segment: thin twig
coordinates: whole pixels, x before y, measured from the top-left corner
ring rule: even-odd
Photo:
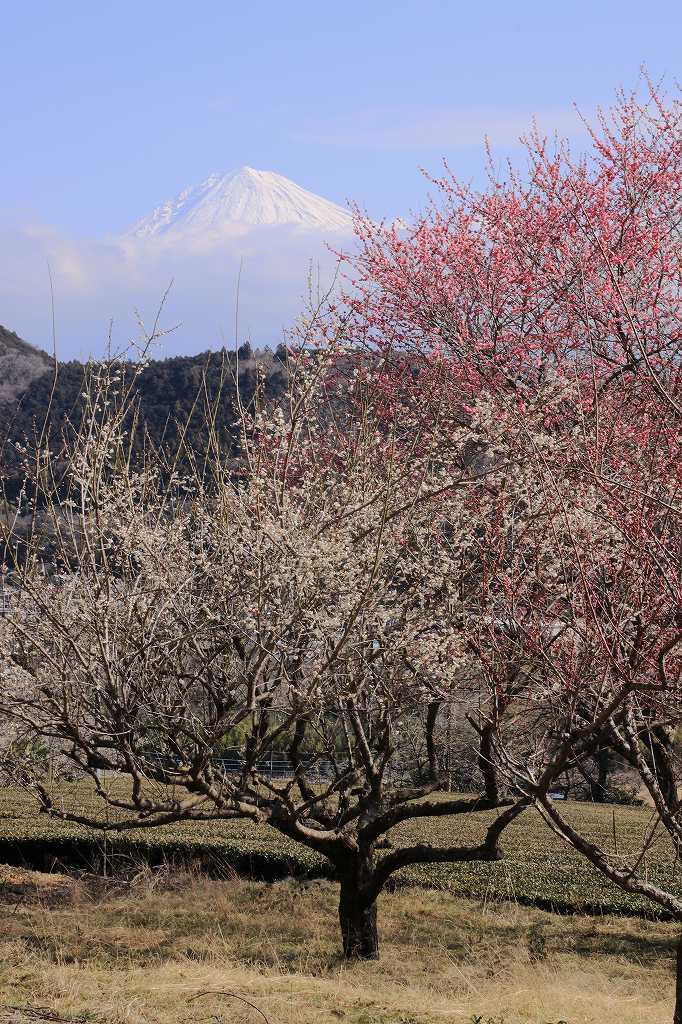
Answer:
[[[263,1011],[257,1006],[245,998],[233,992],[225,990],[207,990],[194,994],[196,995],[190,997],[189,1001],[202,997],[210,995],[222,995],[237,999],[256,1011],[262,1017],[266,1024],[270,1024],[270,1022]]]

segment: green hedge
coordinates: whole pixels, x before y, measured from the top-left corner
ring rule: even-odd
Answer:
[[[155,866],[165,863],[192,865],[214,877],[226,877],[233,872],[272,881],[290,875],[303,878],[331,876],[330,866],[322,859],[269,828],[241,821],[192,823],[105,833],[38,814],[32,797],[16,790],[0,791],[0,861],[43,869],[124,870],[142,862]],[[424,886],[484,900],[509,899],[559,912],[633,914],[661,918],[665,915],[646,900],[626,894],[602,876],[558,838],[533,811],[528,811],[504,833],[505,859],[499,862],[423,865],[407,868],[395,875],[395,883]],[[587,836],[604,844],[610,852],[622,857],[634,852],[650,820],[650,809],[567,803],[564,811]],[[394,847],[425,841],[435,846],[476,843],[481,837],[490,813],[410,821],[389,834]],[[648,852],[645,868],[648,878],[682,895],[682,872],[666,836],[661,834]],[[80,810],[99,806],[93,794],[81,784],[64,793],[65,806]]]

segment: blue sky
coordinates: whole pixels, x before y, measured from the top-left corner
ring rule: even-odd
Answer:
[[[349,196],[367,204],[374,215],[393,214],[421,203],[424,190],[418,166],[436,167],[443,154],[467,177],[480,166],[480,138],[508,120],[510,136],[534,113],[551,123],[569,115],[573,100],[587,109],[609,100],[617,84],[632,85],[643,61],[653,76],[679,73],[682,4],[670,2],[487,2],[319,2],[181,3],[170,0],[107,4],[51,1],[3,5],[3,84],[0,101],[3,140],[2,203],[26,209],[64,230],[90,234],[119,229],[188,183],[203,179],[210,171],[246,164],[276,170],[341,203]]]
[[[427,190],[418,168],[437,170],[444,155],[461,178],[477,177],[482,166],[481,142],[487,131],[501,157],[535,114],[543,126],[573,132],[572,102],[588,112],[611,99],[616,85],[634,85],[642,62],[655,79],[663,75],[671,86],[679,74],[682,4],[662,0],[647,4],[621,0],[462,3],[439,0],[326,3],[210,0],[197,4],[152,0],[106,4],[71,0],[14,4],[2,3],[0,217],[17,224],[32,222],[74,239],[120,231],[163,200],[215,170],[229,170],[244,164],[277,171],[338,203],[356,199],[374,216],[397,216],[422,207]]]

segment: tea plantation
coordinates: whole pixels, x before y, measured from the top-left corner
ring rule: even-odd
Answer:
[[[157,865],[169,862],[193,865],[217,878],[235,872],[269,880],[292,875],[302,878],[329,875],[330,867],[321,859],[267,827],[244,822],[183,823],[152,828],[139,828],[121,833],[104,833],[37,813],[34,797],[20,790],[0,789],[0,862],[46,869],[76,868],[114,873],[141,862]],[[505,860],[491,864],[475,863],[426,865],[404,869],[395,876],[396,884],[418,885],[485,900],[509,900],[567,913],[616,913],[663,917],[663,913],[646,900],[626,894],[606,880],[547,827],[535,811],[528,810],[504,833]],[[610,853],[626,860],[637,852],[639,843],[652,818],[650,808],[568,803],[563,808],[567,816],[589,837],[604,844]],[[394,847],[420,842],[442,845],[471,845],[480,840],[489,812],[448,817],[415,820],[395,828],[389,835]],[[651,881],[658,881],[682,894],[682,872],[665,834],[659,829],[640,868]],[[73,810],[88,807],[103,815],[101,804],[87,787],[80,783],[60,792],[66,806]]]

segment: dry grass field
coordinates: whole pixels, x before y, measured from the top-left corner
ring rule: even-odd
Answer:
[[[673,925],[633,918],[558,916],[508,902],[487,904],[410,886],[381,897],[382,960],[348,967],[339,960],[336,921],[336,886],[332,883],[210,881],[189,875],[144,870],[131,882],[106,882],[2,868],[0,874],[0,1001],[1,1007],[43,1008],[60,1017],[95,1024],[183,1024],[196,1021],[236,1024],[418,1024],[558,1024],[664,1024],[672,1015]]]

